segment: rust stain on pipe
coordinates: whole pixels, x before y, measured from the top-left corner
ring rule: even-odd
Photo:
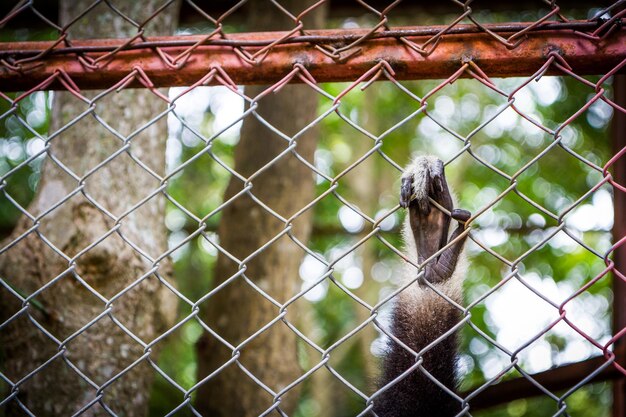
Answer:
[[[557,51],[578,75],[607,73],[626,58],[626,29],[621,29],[602,40],[592,40],[571,30],[550,30],[534,31],[516,48],[510,49],[486,33],[446,34],[431,55],[424,56],[406,46],[395,38],[386,37],[366,40],[356,47],[359,51],[344,62],[337,62],[307,42],[283,44],[274,47],[260,63],[255,65],[245,62],[235,51],[235,47],[226,45],[203,45],[194,49],[186,63],[178,71],[165,64],[154,47],[118,51],[108,63],[100,62],[98,69],[89,69],[79,62],[76,53],[49,54],[33,62],[24,65],[34,67],[21,72],[0,64],[0,90],[5,92],[26,90],[36,86],[59,70],[64,71],[80,89],[100,89],[110,87],[138,67],[142,69],[156,87],[185,86],[193,84],[209,72],[211,68],[219,66],[238,84],[271,84],[280,80],[292,70],[295,64],[302,64],[318,82],[353,81],[382,60],[387,61],[395,72],[395,79],[440,79],[448,77],[462,65],[463,59],[471,58],[489,77],[529,76],[539,69],[551,51]],[[169,42],[170,46],[159,47],[170,56],[175,57],[184,52],[203,36],[153,38],[149,40],[152,45]],[[85,48],[89,57],[95,59],[125,41],[118,39],[75,41],[71,44],[76,48]],[[50,47],[53,42],[22,42],[18,43],[0,43],[0,57],[10,51],[39,51]],[[229,39],[246,40],[262,44],[281,36],[280,32],[231,35]],[[346,38],[360,35],[358,30],[310,31],[311,36]],[[430,36],[411,36],[406,38],[419,45],[428,40]],[[61,84],[55,80],[47,89],[64,89]],[[249,54],[258,51],[261,46],[244,47]],[[134,80],[129,86],[138,87],[140,83]],[[185,43],[185,46],[171,45],[177,42]],[[558,72],[550,69],[549,74]]]

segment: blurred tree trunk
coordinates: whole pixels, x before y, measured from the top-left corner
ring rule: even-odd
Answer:
[[[387,162],[374,153],[363,161],[350,173],[341,180],[348,185],[346,193],[352,203],[369,216],[374,217],[380,202],[380,196],[387,192],[393,183],[393,178],[389,178],[389,169],[385,169]],[[355,335],[343,343],[341,350],[333,353],[332,363],[350,362],[359,364],[361,377],[356,386],[365,392],[371,391],[375,387],[379,372],[377,364],[371,352],[371,345],[378,335],[373,324],[369,324]],[[337,389],[336,378],[328,372],[318,372],[311,376],[313,383],[312,395],[321,410],[326,410],[328,416],[341,417],[347,414],[348,398],[344,389]],[[371,276],[372,268],[378,258],[376,250],[377,238],[371,238],[355,250],[360,261],[364,279],[363,285],[357,289],[351,290],[360,298],[373,305],[378,302],[380,286]],[[362,107],[359,108],[359,124],[366,130],[375,134],[380,134],[379,117],[376,110],[380,104],[378,100],[381,95],[380,85],[374,82],[363,93]],[[374,147],[374,141],[362,134],[355,134],[354,128],[345,123],[341,125],[342,134],[352,151],[352,161],[360,158]],[[370,312],[355,301],[352,305],[357,324],[363,323],[370,318]],[[372,230],[371,224],[366,223],[362,231],[353,237],[352,244],[362,239]],[[361,356],[357,359],[348,357],[356,353]]]
[[[196,398],[199,409],[204,415],[231,417],[256,416],[273,405],[273,396],[263,389],[260,382],[276,393],[298,378],[302,373],[298,366],[296,336],[281,320],[241,347],[239,362],[245,371],[235,362],[201,385]],[[279,309],[244,280],[249,279],[281,304],[300,290],[298,270],[304,252],[285,235],[245,263],[245,274],[238,277],[205,302],[207,324],[228,342],[237,346],[280,315]],[[247,195],[241,195],[223,210],[218,233],[221,246],[241,261],[276,237],[286,226]],[[314,199],[314,174],[290,152],[252,180],[252,194],[283,217],[288,218]],[[257,112],[269,123],[284,134],[293,136],[316,118],[319,95],[309,87],[288,85],[276,94],[272,93],[261,100]],[[251,115],[245,118],[235,156],[235,170],[244,177],[249,177],[287,148],[288,143]],[[247,31],[289,30],[295,23],[286,15],[266,2],[255,1],[250,4]],[[205,378],[231,358],[234,352],[208,333],[204,334],[198,346],[199,363],[198,380]],[[312,163],[319,130],[315,127],[298,137],[296,152]],[[237,273],[239,266],[220,252],[215,273],[215,286]],[[301,242],[308,243],[311,227],[311,210],[294,219],[292,232]],[[322,6],[307,14],[304,20],[306,28],[322,28],[325,14]],[[299,386],[280,398],[280,408],[289,415],[297,404]],[[296,15],[315,1],[280,1],[283,7]],[[232,176],[223,201],[228,200],[244,188],[243,181]],[[245,87],[247,97],[255,97],[267,87]]]
[[[113,318],[145,343],[149,343],[164,330],[175,309],[175,301],[168,296],[154,274],[112,303],[110,313],[94,320],[106,310],[106,301],[96,295],[109,299],[144,275],[151,267],[150,263],[121,238],[120,234],[154,258],[166,251],[166,233],[164,227],[164,199],[157,196],[119,222],[119,234],[115,232],[82,254],[83,250],[100,239],[117,224],[88,199],[85,194],[115,216],[121,215],[159,186],[158,182],[125,153],[121,153],[85,179],[83,190],[40,219],[37,231],[68,258],[60,256],[36,233],[31,233],[0,257],[0,272],[2,279],[23,296],[29,295],[55,279],[53,283],[34,298],[27,310],[12,320],[0,333],[5,363],[2,372],[15,383],[51,359],[55,358],[18,386],[20,392],[8,405],[8,415],[20,414],[18,400],[36,415],[72,415],[97,398],[97,387],[115,380],[103,390],[101,403],[96,402],[82,415],[110,415],[102,406],[107,405],[116,415],[139,416],[147,414],[149,389],[155,372],[144,360],[116,379],[117,375],[144,354],[144,348],[114,323]],[[96,120],[92,114],[88,114],[52,140],[49,154],[80,177],[119,150],[124,144]],[[130,134],[165,109],[167,105],[148,91],[136,89],[114,92],[96,104],[95,113],[123,135]],[[138,30],[102,3],[70,27],[71,38],[108,38],[133,36]],[[48,157],[45,162],[38,192],[28,210],[34,216],[40,215],[79,187],[79,183]],[[164,173],[166,129],[164,118],[130,141],[130,152],[158,173]],[[89,106],[67,92],[55,93],[51,131],[56,132]],[[147,0],[142,2],[117,2],[115,7],[140,23],[163,4],[163,0]],[[175,3],[163,10],[150,23],[149,34],[173,34],[178,16],[179,4]],[[60,5],[60,24],[66,24],[92,4],[92,0],[61,0]],[[0,322],[6,320],[21,308],[21,301],[3,287],[0,291]],[[33,226],[33,220],[23,217],[2,247]],[[168,269],[164,261],[158,271],[163,277]],[[97,93],[82,93],[93,98]],[[157,359],[154,349],[150,358]]]
[[[347,176],[350,181],[350,190],[353,190],[354,201],[358,207],[373,218],[380,203],[379,198],[388,186],[385,175],[385,169],[380,169],[381,157],[377,154],[373,154],[359,165],[359,175]],[[371,277],[372,269],[378,257],[376,251],[377,238],[372,237],[358,249],[362,262],[362,268],[364,279],[364,285],[358,291],[360,296],[372,305],[378,302],[378,293],[381,287]],[[380,84],[371,84],[364,93],[363,108],[361,124],[365,130],[379,135],[380,129],[377,111],[379,105],[380,89]],[[358,340],[364,365],[364,381],[375,381],[378,373],[375,361],[373,361],[370,346],[377,336],[374,325],[370,324],[359,332]],[[372,141],[363,137],[352,146],[357,157],[364,155],[376,144]],[[371,313],[355,303],[357,322],[362,323],[369,319]],[[371,230],[371,226],[368,223],[356,239],[357,241],[365,237]]]

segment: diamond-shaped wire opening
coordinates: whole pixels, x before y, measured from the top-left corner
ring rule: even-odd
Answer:
[[[361,343],[360,336],[375,325],[385,329],[385,318],[403,266],[397,227],[387,234],[380,219],[401,216],[397,208],[397,177],[411,150],[428,149],[445,157],[451,183],[464,183],[461,199],[475,215],[468,252],[479,274],[470,278],[469,303],[479,317],[494,313],[484,306],[516,285],[540,298],[550,295],[549,286],[575,281],[567,303],[550,307],[552,315],[561,308],[568,314],[554,327],[533,328],[516,357],[480,332],[493,332],[488,323],[467,323],[510,363],[494,368],[504,376],[521,375],[528,378],[524,359],[562,326],[600,351],[611,352],[610,330],[596,333],[579,313],[593,304],[606,302],[604,274],[611,270],[602,260],[611,256],[607,222],[595,238],[592,230],[577,230],[576,216],[589,217],[589,206],[610,206],[609,179],[603,165],[611,156],[606,149],[590,153],[584,123],[601,132],[612,112],[621,111],[607,99],[606,84],[578,77],[552,54],[548,66],[539,71],[537,88],[531,80],[489,80],[476,65],[461,68],[472,80],[451,80],[453,84],[396,82],[385,65],[377,65],[378,76],[391,82],[361,92],[349,85],[344,92],[318,90],[313,79],[302,80],[320,93],[325,104],[303,130],[319,125],[338,136],[348,133],[351,142],[323,140],[315,160],[306,160],[297,150],[302,132],[285,134],[253,110],[230,121],[237,125],[243,117],[255,118],[285,146],[285,153],[248,173],[235,172],[231,152],[239,134],[230,136],[209,117],[196,126],[180,112],[182,100],[170,96],[174,103],[144,125],[121,129],[117,118],[105,118],[97,128],[119,142],[106,151],[100,165],[79,169],[50,151],[49,166],[70,184],[59,202],[27,213],[25,199],[12,189],[12,180],[34,168],[35,160],[20,165],[1,185],[5,201],[36,224],[30,234],[63,263],[68,263],[74,284],[99,299],[104,316],[85,327],[85,334],[106,318],[139,346],[152,342],[157,347],[189,326],[214,338],[225,350],[224,364],[242,375],[261,392],[269,414],[295,393],[292,387],[270,387],[247,363],[264,334],[282,326],[310,351],[310,365],[290,383],[305,385],[323,373],[355,399],[359,412],[371,402],[360,375],[354,375],[339,357]],[[227,288],[236,287],[253,295],[273,316],[232,345],[223,341],[219,323],[203,323],[199,311],[217,303]],[[249,199],[252,207],[278,224],[277,231],[252,250],[236,257],[220,246],[215,231],[226,206]],[[318,197],[288,213],[277,212],[257,185],[263,174],[290,158],[318,177]],[[134,328],[119,306],[129,302],[135,292],[152,292],[157,283],[182,304],[180,319],[151,341],[139,341],[141,328]],[[302,286],[278,297],[248,268],[272,250],[285,246],[290,254],[319,260],[311,273],[301,266]],[[115,247],[105,257],[117,251],[122,259],[137,259],[146,275],[139,274],[109,291],[101,291],[113,301],[107,304],[90,284],[90,275],[80,263],[115,241]],[[59,244],[45,226],[81,197],[90,213],[105,220],[88,244],[73,249]],[[221,257],[233,267],[232,276],[210,278],[225,285],[215,288],[176,288],[168,281],[166,259],[181,260],[180,254],[193,245],[204,257],[194,271],[206,274]],[[128,164],[146,180],[151,191],[132,197],[130,205],[114,211],[91,185]],[[182,133],[170,133],[170,140],[182,149],[165,174],[142,161],[142,143],[157,121],[166,117],[180,124]],[[134,220],[150,217],[165,196],[169,203],[167,225],[173,233],[183,233],[161,254],[133,230]],[[307,214],[324,211],[333,212],[328,224],[342,226],[331,233],[350,232],[329,243],[299,241],[292,227]],[[369,123],[375,116],[360,97],[368,96],[403,97],[416,112],[388,115],[391,126]],[[330,320],[319,313],[336,308],[351,319],[336,328],[302,327],[296,309],[313,309],[319,321]],[[10,109],[0,120],[29,131],[40,145],[30,156],[42,151],[41,144],[61,145],[66,126],[51,134],[49,143],[24,114],[20,119]],[[390,173],[377,204],[359,193],[359,181],[373,166]],[[204,181],[219,183],[198,192],[197,201],[189,201],[172,183],[196,189],[194,174],[203,164],[215,167]],[[590,93],[561,106],[559,93],[550,99],[549,85],[570,89],[569,83],[585,85]],[[178,388],[146,358],[138,366],[148,366],[181,393],[177,407],[186,408],[199,385],[190,383]],[[108,91],[95,101],[96,109],[74,115],[77,125],[98,114],[99,108],[115,105],[116,95]],[[468,7],[470,2],[456,2],[467,21],[479,28],[494,18]],[[111,413],[106,396],[128,375],[121,371],[90,405]],[[545,1],[546,11],[527,15],[536,24],[562,18],[555,3]],[[397,2],[389,2],[384,12],[359,1],[374,17],[382,32]],[[68,276],[40,289],[21,318],[67,280]],[[231,202],[221,199],[230,174],[242,181],[240,191]],[[295,10],[282,10],[279,1],[272,4],[298,28],[288,36],[304,34]],[[280,82],[254,98],[240,97],[249,104],[262,103],[283,86]],[[523,103],[532,94],[545,107],[560,107],[550,116]],[[135,32],[156,23],[126,15],[126,23]],[[579,160],[575,178],[550,167]],[[471,178],[491,178],[490,186],[481,188],[461,180],[461,171]],[[205,16],[222,35],[220,22],[244,2],[239,3],[216,19]],[[557,79],[542,76],[550,65],[570,76]],[[67,364],[81,330],[67,342],[68,355],[57,358]],[[485,109],[474,125],[466,124],[474,109],[481,106]],[[366,257],[366,250],[383,259],[373,264],[352,258]],[[579,271],[566,265],[571,258],[585,257]],[[370,293],[363,284],[370,276],[381,285]],[[505,42],[524,41],[524,30],[511,34]],[[104,6],[118,14],[107,1],[88,13],[88,17]],[[492,229],[505,227],[505,236],[494,236]],[[468,91],[456,105],[453,99],[466,87]],[[351,151],[338,162],[342,147]],[[555,397],[545,393],[557,403],[570,396]],[[18,237],[14,250],[27,241]],[[222,118],[210,104],[215,119]],[[408,137],[412,146],[400,146]],[[302,67],[294,71],[306,78]],[[326,358],[320,348],[331,349]],[[359,227],[350,228],[350,217]],[[362,79],[367,86],[371,73]],[[62,256],[77,256],[75,262]],[[23,97],[24,103],[37,94]]]
[[[185,0],[182,6],[184,8],[188,7],[192,8],[194,12],[194,16],[201,18],[204,23],[210,25],[210,30],[218,29],[220,24],[224,24],[229,17],[229,16],[234,15],[241,18],[242,6],[246,3],[239,1],[235,5],[223,4],[216,4],[217,10],[212,10],[211,13],[207,13],[200,3],[199,1]]]
[[[104,128],[110,132],[111,137],[115,138],[122,144],[128,141],[141,145],[142,140],[134,138],[146,130],[152,135],[162,135],[162,128],[156,130],[151,126],[165,117],[169,105],[158,95],[147,95],[140,90],[125,88],[120,90],[107,90],[91,97],[90,105],[94,108],[92,114]],[[141,110],[140,123],[134,124],[134,119],[128,117],[128,102],[135,103]],[[159,106],[146,106],[146,100],[153,100]]]
[[[32,368],[24,366],[10,369],[3,369],[4,376],[14,384],[18,384],[28,378],[31,373],[44,364],[58,352],[58,346],[55,340],[49,337],[47,332],[40,330],[40,321],[46,321],[45,313],[42,306],[36,302],[32,302],[30,306],[22,309],[12,311],[13,314],[4,321],[2,329],[3,333],[15,335],[20,334],[27,336],[26,338],[13,338],[12,341],[7,341],[6,348],[10,351],[18,352],[30,343],[38,343],[41,348],[37,355],[36,365]],[[20,304],[7,302],[6,308],[14,307],[19,308]],[[3,299],[8,291],[2,287]]]
[[[139,30],[140,23],[139,16],[129,16],[124,11],[113,4],[108,2],[99,2],[92,4],[87,10],[76,10],[72,15],[69,24],[65,26],[65,31],[69,34],[71,38],[79,38],[76,36],[72,36],[74,31],[78,28],[90,27],[90,20],[98,17],[111,19],[111,23],[115,19],[119,27],[119,31],[130,36],[135,35]],[[148,10],[143,10],[144,14]],[[116,18],[121,16],[121,20]]]
[[[424,113],[425,108],[421,98],[412,91],[413,85],[407,86],[393,79],[392,75],[385,70],[378,70],[378,72],[371,75],[358,84],[351,84],[344,88],[341,84],[332,87],[332,93],[337,97],[336,101],[341,102],[336,111],[337,115],[346,123],[351,126],[357,131],[373,139],[383,140],[391,133],[399,130],[398,134],[414,131],[416,124]],[[404,103],[402,113],[393,112],[390,107],[390,102],[385,99],[386,96],[392,97],[396,100],[400,100]],[[381,81],[391,81],[377,84],[371,84],[374,80]]]

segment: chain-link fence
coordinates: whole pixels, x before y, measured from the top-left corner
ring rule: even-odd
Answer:
[[[626,2],[573,3],[567,10],[550,0],[508,5],[452,1],[431,9],[401,1],[250,1],[46,2],[24,1],[8,6],[0,26],[0,186],[1,413],[35,415],[95,414],[290,415],[372,415],[384,393],[414,372],[422,374],[460,409],[457,415],[597,415],[622,415],[626,411],[624,349],[624,206],[625,100],[626,36],[623,26]],[[420,264],[404,252],[399,223],[405,212],[398,203],[401,174],[415,152],[433,154],[444,160],[448,181],[458,194],[457,206],[472,211],[465,230],[468,264],[461,301],[420,277],[453,241]],[[419,284],[450,304],[460,318],[417,353],[390,330],[393,305]],[[442,384],[423,366],[425,354],[460,333],[459,387]],[[379,361],[394,343],[411,351],[416,364],[386,385],[378,387]],[[507,403],[492,414],[483,409]]]

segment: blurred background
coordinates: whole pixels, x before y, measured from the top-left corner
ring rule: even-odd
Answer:
[[[499,171],[511,176],[552,144],[555,138],[517,114],[507,103],[507,98],[474,79],[460,79],[430,96],[422,113],[418,100],[440,84],[441,80],[376,82],[363,91],[356,89],[343,97],[337,112],[328,112],[333,100],[349,83],[320,84],[318,115],[322,115],[319,146],[315,152],[316,182],[317,196],[329,190],[330,181],[373,148],[374,138],[384,134],[382,148],[342,176],[335,194],[328,194],[315,205],[310,243],[299,267],[300,287],[309,290],[297,303],[296,327],[322,348],[327,348],[368,319],[370,312],[354,300],[345,290],[373,306],[385,298],[401,283],[402,259],[381,240],[401,249],[400,227],[405,213],[397,209],[400,171],[389,160],[404,167],[415,154],[434,154],[447,162],[446,175],[457,196],[457,206],[480,214],[465,249],[470,262],[464,286],[465,306],[473,303],[510,275],[511,267],[501,260],[515,261],[520,274],[471,308],[472,325],[461,331],[460,388],[466,391],[497,375],[512,360],[474,328],[513,352],[527,343],[558,317],[558,309],[529,289],[558,305],[606,267],[601,256],[610,248],[613,219],[612,190],[606,184],[579,203],[575,202],[602,180],[602,175],[559,147],[553,147],[517,177],[517,189],[538,206],[565,217],[566,231],[555,232],[558,222],[514,192],[498,198],[511,184]],[[170,173],[206,147],[205,139],[219,133],[211,152],[189,164],[169,181],[168,193],[193,213],[209,213],[221,205],[230,174],[217,160],[233,167],[233,154],[239,140],[244,99],[225,87],[199,87],[175,101],[176,110],[168,115],[166,162]],[[595,96],[595,90],[571,77],[541,76],[514,93],[517,109],[549,129],[554,130]],[[0,176],[41,150],[44,142],[33,134],[48,135],[53,92],[36,92],[20,102],[18,113],[0,120]],[[371,394],[387,339],[370,324],[333,350],[330,365],[357,389]],[[519,364],[528,374],[593,357],[601,352],[562,322],[519,352]],[[559,133],[566,147],[601,167],[612,155],[608,130],[614,109],[600,99]],[[353,416],[362,411],[364,401],[329,373],[317,372],[305,380],[295,416]],[[197,300],[213,288],[217,249],[199,235],[172,253],[177,289],[190,300]],[[611,280],[605,277],[568,303],[568,319],[603,345],[611,336]],[[165,339],[158,365],[185,390],[197,383],[197,362],[195,346],[203,330],[193,319]],[[571,416],[610,416],[611,384],[604,382],[583,387],[566,399]],[[472,414],[487,417],[548,416],[556,411],[554,400],[536,396]],[[42,157],[10,175],[6,190],[21,206],[27,206],[38,186]],[[150,415],[165,415],[181,402],[182,394],[158,374],[151,391]],[[198,228],[181,209],[169,203],[166,214],[169,247],[174,248]],[[547,8],[539,6],[524,11],[476,10],[473,16],[482,22],[533,21],[545,16]],[[349,7],[329,18],[329,27],[354,28],[371,27],[378,22],[365,8]],[[392,13],[390,26],[444,24],[456,18],[452,13],[419,10],[416,14]],[[0,41],[56,39],[57,32],[42,27],[26,28],[14,21],[0,30]],[[6,197],[0,198],[0,239],[8,236],[21,214]],[[213,30],[205,21],[181,18],[179,34],[202,34]],[[298,359],[303,369],[310,369],[320,358],[303,342],[299,342]],[[493,79],[497,87],[508,94],[528,81],[521,78]],[[354,246],[373,229],[359,213],[381,220],[379,237]],[[578,5],[567,12],[568,18],[588,19],[600,9]],[[207,232],[216,242],[220,213],[209,218]],[[378,320],[385,326],[393,303],[384,303]],[[332,278],[318,282],[327,270],[323,261],[336,262]],[[234,18],[226,32],[245,32],[245,24]],[[472,151],[483,163],[462,150],[466,137],[471,137]],[[190,313],[188,304],[179,304],[181,319]],[[9,110],[9,103],[0,99],[0,115]],[[169,98],[177,97],[184,88],[171,88]],[[521,376],[515,369],[506,373],[505,379]],[[601,77],[583,77],[594,83]],[[606,96],[611,97],[609,79]]]

